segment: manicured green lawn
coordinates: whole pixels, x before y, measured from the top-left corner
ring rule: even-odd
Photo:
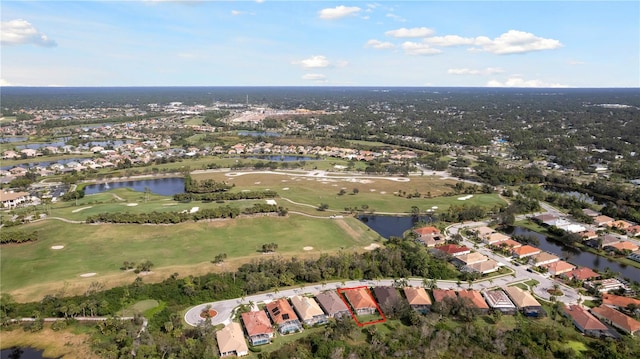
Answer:
[[[225,253],[231,258],[250,257],[261,257],[259,250],[264,243],[274,242],[278,244],[278,253],[285,255],[320,253],[346,249],[362,249],[379,237],[372,231],[366,231],[366,226],[353,217],[340,220],[316,219],[293,215],[288,217],[260,217],[195,223],[191,222],[176,225],[70,224],[54,220],[43,221],[23,226],[23,230],[37,230],[41,238],[37,242],[3,246],[0,253],[2,278],[0,288],[4,292],[40,284],[80,281],[100,281],[103,276],[122,273],[120,267],[124,261],[140,262],[147,259],[154,263],[154,269],[168,266],[200,264],[204,267],[213,269],[215,265],[210,262],[216,254]],[[346,222],[359,229],[355,239],[341,227],[339,221]],[[80,278],[81,274],[94,272],[98,275],[88,278]],[[64,245],[63,249],[53,250],[51,246]],[[130,272],[131,281],[136,275]],[[314,250],[303,251],[308,246]]]

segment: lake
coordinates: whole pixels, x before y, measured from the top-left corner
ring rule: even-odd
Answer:
[[[0,137],[0,143],[7,143],[22,142],[27,140],[29,138],[25,137]]]
[[[135,180],[94,184],[87,185],[84,190],[86,195],[99,193],[116,188],[129,188],[139,192],[144,192],[147,187],[151,190],[152,193],[167,196],[172,196],[180,193],[184,193],[184,178],[171,177],[173,178],[162,178],[142,180]]]
[[[43,351],[38,350],[30,348],[14,348],[10,349],[0,350],[0,359],[45,359],[42,355]]]
[[[427,223],[434,221],[431,217],[421,216],[423,217],[405,216],[395,216],[373,215],[360,215],[359,219],[369,227],[388,240],[391,236],[402,237],[405,231],[415,226],[420,221]]]

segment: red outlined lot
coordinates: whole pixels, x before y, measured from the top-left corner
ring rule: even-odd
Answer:
[[[366,286],[358,286],[360,287],[344,288],[338,288],[337,291],[338,294],[347,307],[352,317],[356,323],[359,327],[386,322],[387,319],[380,308],[378,303],[375,300],[372,295],[369,288]],[[377,312],[381,317],[381,319],[372,321],[364,322],[360,322],[352,309],[351,304],[348,302],[343,293],[352,290],[358,290],[360,289],[364,289],[372,300],[376,307]]]

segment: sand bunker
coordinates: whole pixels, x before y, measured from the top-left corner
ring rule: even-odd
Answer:
[[[310,246],[307,246],[303,247],[303,250],[306,251],[310,251],[314,249],[314,248]]]
[[[459,197],[458,200],[464,201],[469,199],[473,197],[473,195],[466,195],[468,196]]]
[[[283,188],[282,190],[286,191],[290,189],[287,187]]]
[[[380,245],[376,243],[373,243],[368,246],[364,247],[364,249],[370,251],[380,247]]]
[[[91,277],[96,275],[98,273],[92,272],[90,273],[85,273],[80,275],[80,277]]]
[[[257,185],[260,184],[262,183],[260,181],[258,181],[256,182],[253,183]]]
[[[64,248],[64,245],[53,245],[55,246],[51,246],[51,249],[55,250],[59,250]]]
[[[384,191],[382,191],[378,193],[382,194],[386,194],[388,192]]]
[[[76,213],[86,209],[92,208],[92,206],[87,206],[89,207],[84,207],[77,209],[73,210],[72,213]]]
[[[126,205],[130,207],[136,206],[139,204],[137,203],[127,203]]]

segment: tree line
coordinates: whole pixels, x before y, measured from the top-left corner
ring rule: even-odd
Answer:
[[[0,230],[0,244],[13,243],[20,243],[34,241],[36,241],[40,238],[37,231],[13,230]]]
[[[217,201],[236,200],[257,199],[274,198],[278,195],[276,191],[268,190],[255,190],[257,191],[237,192],[224,192],[202,193],[181,193],[173,195],[173,199],[180,202],[197,201]]]

